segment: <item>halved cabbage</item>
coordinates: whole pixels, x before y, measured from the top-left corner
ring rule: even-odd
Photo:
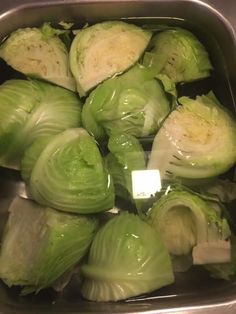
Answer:
[[[91,89],[106,79],[110,77],[123,72],[129,68],[138,61],[147,46],[151,36],[151,32],[144,30],[137,26],[120,21],[106,21],[83,29],[78,32],[72,43],[70,51],[70,66],[77,83],[77,89],[80,95],[83,96]]]
[[[48,206],[65,211],[86,214],[100,212],[110,209],[114,206],[114,192],[112,180],[104,165],[103,160],[95,141],[84,129],[78,128],[76,129],[69,129],[53,137],[38,156],[36,163],[34,156],[38,154],[38,147],[35,143],[33,148],[29,152],[25,154],[25,159],[23,163],[26,166],[30,164],[26,159],[33,160],[33,167],[29,182],[29,192],[32,198],[40,204]]]
[[[57,278],[67,271],[71,270],[81,259],[87,252],[98,226],[98,222],[95,218],[86,216],[75,215],[59,212],[50,208],[45,208],[29,200],[26,200],[16,197],[13,201],[9,209],[10,213],[5,229],[1,245],[0,260],[0,278],[9,286],[17,285],[24,286],[22,294],[26,294],[32,292],[37,292],[43,288],[51,286]]]
[[[88,97],[82,111],[82,122],[85,128],[99,140],[103,140],[107,134],[109,135],[113,130],[118,131],[138,137],[143,137],[155,133],[158,129],[162,121],[166,117],[170,110],[169,101],[161,85],[157,80],[153,78],[153,72],[145,68],[140,65],[136,65],[121,76],[109,79],[97,87]]]
[[[76,86],[75,81],[70,71],[69,64],[69,55],[66,47],[62,40],[58,36],[62,31],[54,29],[48,24],[46,23],[40,28],[25,28],[19,29],[11,34],[2,44],[0,47],[0,57],[4,59],[8,64],[16,70],[28,76],[43,79],[73,91],[76,91]]]
[[[218,212],[207,202],[200,197],[188,191],[182,190],[174,190],[162,196],[153,206],[149,212],[149,222],[159,233],[162,240],[170,253],[174,255],[185,255],[192,254],[194,264],[206,264],[211,263],[226,262],[230,261],[230,242],[228,239],[231,233],[226,219],[222,218]]]
[[[159,169],[162,179],[172,175],[183,178],[198,179],[213,177],[223,173],[229,169],[236,162],[236,125],[235,121],[225,109],[220,104],[212,92],[206,95],[199,96],[194,100],[187,97],[181,97],[179,101],[181,105],[168,116],[154,140],[148,166],[149,169]]]
[[[152,48],[150,52],[145,53],[144,60],[144,65],[153,68],[157,73],[166,74],[174,83],[183,82],[189,82],[210,76],[210,71],[212,67],[207,51],[197,38],[190,32],[184,29],[178,28],[173,28],[160,32],[154,36],[150,44]]]
[[[1,113],[0,118],[0,165],[6,167],[20,169],[20,162],[25,149],[36,139],[46,136],[58,134],[68,128],[79,127],[81,120],[81,103],[77,96],[72,92],[60,87],[34,80],[9,80],[0,86],[0,109]]]
[[[150,292],[173,282],[174,278],[170,258],[166,249],[162,243],[158,234],[147,223],[143,221],[137,216],[126,212],[112,219],[104,226],[99,230],[95,237],[91,247],[87,264],[82,266],[82,271],[85,278],[82,288],[82,295],[87,299],[95,301],[115,301]]]

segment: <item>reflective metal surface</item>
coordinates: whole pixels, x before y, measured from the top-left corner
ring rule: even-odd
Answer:
[[[181,0],[164,0],[148,1],[132,0],[110,1],[106,0],[100,1],[81,0],[57,1],[37,0],[9,0],[0,2],[0,39],[4,38],[10,32],[20,27],[38,25],[45,21],[73,21],[80,26],[87,22],[94,22],[107,19],[132,18],[137,23],[167,23],[177,25],[183,25],[191,30],[199,37],[210,52],[212,61],[216,68],[213,78],[209,83],[220,100],[233,111],[235,110],[236,88],[236,0],[213,0],[203,1]],[[209,314],[236,313],[236,281],[225,281],[210,279],[206,272],[197,268],[184,274],[177,275],[175,284],[161,289],[147,296],[143,296],[123,302],[111,303],[95,303],[82,300],[75,281],[59,295],[50,290],[43,291],[38,296],[18,297],[18,289],[9,289],[0,283],[0,314],[33,313],[114,313],[144,313],[148,314],[161,313]],[[4,169],[0,169],[0,228],[2,229],[7,216],[7,207],[17,191],[21,190],[21,181],[20,176],[17,172]],[[1,66],[1,82],[12,75]],[[201,86],[203,91],[206,86]]]

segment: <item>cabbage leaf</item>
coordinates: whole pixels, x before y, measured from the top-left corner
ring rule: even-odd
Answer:
[[[132,199],[132,170],[146,170],[145,157],[144,152],[142,147],[138,140],[134,137],[130,135],[122,133],[116,132],[111,135],[108,142],[108,146],[110,153],[106,157],[106,162],[108,169],[110,173],[113,178],[115,189],[116,194],[123,198]]]

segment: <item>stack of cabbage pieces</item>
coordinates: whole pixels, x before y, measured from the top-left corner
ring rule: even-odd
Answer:
[[[178,84],[192,83],[210,76],[213,69],[206,49],[192,33],[184,29],[166,26],[142,27],[119,21],[111,21],[94,24],[72,32],[64,22],[64,29],[54,29],[48,22],[39,28],[19,29],[6,37],[0,47],[0,56],[18,77],[21,72],[21,79],[12,78],[0,85],[0,166],[19,170],[26,187],[25,198],[15,197],[9,208],[9,216],[1,241],[0,264],[0,277],[10,287],[16,285],[22,287],[21,294],[36,293],[47,287],[61,288],[65,286],[78,268],[83,298],[95,301],[116,301],[148,293],[174,282],[174,271],[186,271],[193,265],[203,265],[214,277],[229,279],[236,273],[236,254],[232,220],[224,204],[234,201],[236,195],[234,182],[224,178],[226,172],[230,176],[236,160],[236,124],[232,114],[225,109],[211,91],[194,99],[185,96],[178,99]]]

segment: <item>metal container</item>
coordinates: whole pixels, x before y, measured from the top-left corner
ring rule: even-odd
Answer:
[[[0,39],[19,27],[34,26],[40,25],[44,21],[57,22],[61,20],[66,21],[74,21],[77,25],[82,25],[87,22],[92,23],[103,20],[118,19],[132,19],[134,23],[140,24],[147,23],[165,23],[183,26],[189,29],[199,37],[210,53],[212,61],[215,67],[215,72],[212,79],[198,88],[203,91],[211,86],[219,99],[233,111],[235,111],[236,87],[236,6],[235,0],[207,0],[203,1],[193,0],[121,0],[117,1],[107,0],[99,1],[91,0],[2,0],[0,4]],[[61,293],[57,294],[48,289],[36,296],[19,297],[17,289],[8,289],[4,284],[0,283],[0,314],[30,313],[34,314],[59,313],[147,313],[151,314],[158,313],[184,313],[193,314],[202,313],[206,314],[215,313],[236,313],[236,281],[224,281],[211,279],[202,269],[196,269],[185,274],[179,274],[174,285],[159,290],[149,295],[117,303],[100,303],[88,302],[82,299],[78,290],[73,283]],[[7,209],[12,198],[21,187],[21,181],[20,176],[17,172],[0,168],[0,224],[1,230],[7,217]],[[3,65],[0,65],[1,73],[1,83],[12,75],[6,71]],[[190,92],[194,94],[195,90]]]

